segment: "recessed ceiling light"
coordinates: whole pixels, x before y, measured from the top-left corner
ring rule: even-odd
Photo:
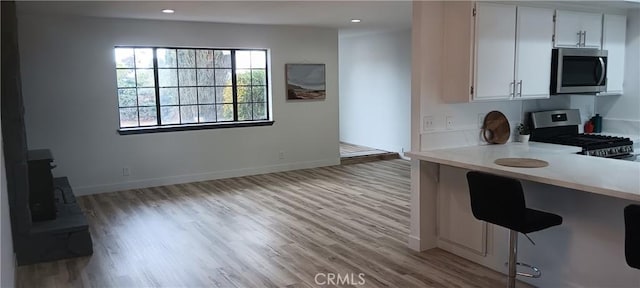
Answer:
[[[359,23],[362,21],[359,19],[352,19],[351,22],[354,23]]]
[[[171,14],[175,12],[174,10],[170,9],[164,9],[163,8],[162,13]]]

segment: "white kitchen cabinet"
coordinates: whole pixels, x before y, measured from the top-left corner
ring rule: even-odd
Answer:
[[[622,15],[604,14],[603,31],[603,49],[608,51],[607,68],[607,93],[612,93],[619,94],[623,93],[623,86],[625,58],[626,25],[626,16]]]
[[[555,27],[555,47],[601,48],[602,28],[602,14],[598,13],[580,12],[573,11],[557,10],[556,12]]]
[[[461,247],[478,255],[486,256],[487,236],[487,223],[476,219],[472,213],[470,203],[470,196],[467,182],[460,179],[466,179],[466,174],[468,170],[447,166],[441,165],[439,174],[438,191],[437,235],[439,241],[443,241],[455,247]]]
[[[517,7],[517,30],[515,70],[516,90],[516,98],[526,99],[545,98],[549,98],[550,92],[551,53],[553,48],[552,38],[553,30],[553,20],[554,10],[550,9],[523,7]]]
[[[543,98],[549,98],[549,89],[553,27],[554,10],[537,8],[519,7],[515,5],[478,2],[452,2],[444,5],[444,14],[443,89],[443,100],[450,103],[455,102],[498,100],[513,100]]]
[[[476,30],[476,46],[475,57],[477,65],[475,71],[475,87],[474,100],[499,99],[510,99],[513,95],[515,87],[514,78],[514,72],[516,29],[516,6],[512,5],[507,5],[487,3],[477,3]]]

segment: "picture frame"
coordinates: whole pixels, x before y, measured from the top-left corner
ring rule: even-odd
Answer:
[[[285,76],[286,82],[287,100],[324,100],[326,97],[326,73],[325,64],[285,64]]]

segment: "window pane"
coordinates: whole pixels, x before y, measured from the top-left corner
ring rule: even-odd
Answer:
[[[157,125],[157,120],[156,107],[141,107],[140,109],[139,107],[140,119],[140,126],[153,126]]]
[[[179,49],[177,53],[178,53],[178,67],[183,68],[195,68],[195,50],[193,50]]]
[[[177,67],[176,58],[176,50],[174,49],[157,49],[158,67],[161,68],[173,68]]]
[[[215,85],[218,86],[223,86],[232,85],[232,74],[231,69],[215,69]]]
[[[208,68],[213,67],[213,50],[197,50],[197,61],[196,63],[198,68]]]
[[[181,123],[197,123],[198,117],[198,111],[197,106],[193,105],[191,106],[180,106],[180,111]]]
[[[212,69],[198,69],[197,72],[197,85],[200,86],[213,86],[214,84],[214,70]]]
[[[118,88],[127,87],[134,87],[136,86],[135,75],[135,70],[131,69],[117,69],[117,84]]]
[[[196,88],[180,88],[180,103],[181,105],[190,104],[197,104],[197,101]]]
[[[215,106],[213,105],[200,105],[199,108],[199,122],[215,122],[216,120],[216,113]]]
[[[237,101],[241,103],[244,102],[251,102],[251,87],[245,87],[239,86],[241,87],[237,87]]]
[[[215,67],[218,68],[231,68],[231,51],[229,50],[216,50],[214,51],[215,61]]]
[[[136,48],[135,50],[135,54],[136,68],[153,68],[153,49],[149,48]]]
[[[235,52],[236,58],[235,56],[236,62],[236,68],[250,68],[251,66],[251,52],[249,51],[237,51]]]
[[[231,86],[228,86],[224,87],[216,87],[216,103],[233,103],[233,90]]]
[[[155,87],[154,73],[154,69],[136,69],[137,85],[139,87]]]
[[[120,107],[128,107],[137,106],[137,100],[136,89],[118,89],[119,108]]]
[[[214,88],[212,87],[199,87],[198,90],[198,103],[201,104],[213,104],[215,99],[215,95]]]
[[[254,69],[251,71],[252,75],[252,85],[265,85],[266,83],[266,74],[264,69]]]
[[[253,106],[253,120],[263,120],[267,119],[266,106],[266,104],[262,103],[254,103]]]
[[[251,104],[238,104],[238,119],[239,121],[248,120],[252,120],[252,108]]]
[[[139,88],[138,91],[138,105],[141,106],[155,106],[155,99],[156,101],[155,94],[155,89],[153,88]]]
[[[179,86],[196,86],[196,70],[194,69],[179,69]]]
[[[217,120],[218,122],[223,121],[233,121],[233,115],[234,113],[232,104],[227,104],[223,105],[216,105],[217,113]]]
[[[266,87],[264,86],[252,86],[252,101],[255,102],[266,102]]]
[[[175,124],[179,124],[180,122],[179,106],[172,106],[170,107],[161,107],[161,120],[163,125]]]
[[[120,127],[137,127],[138,125],[138,112],[137,108],[120,108]]]
[[[160,88],[160,104],[163,105],[178,105],[178,88]]]
[[[250,70],[246,69],[237,69],[236,72],[236,79],[237,85],[251,85],[251,75]]]
[[[177,74],[177,69],[160,69],[158,70],[159,76],[158,74],[159,80],[159,85],[160,87],[164,87],[173,86],[174,87],[178,85]]]
[[[266,51],[251,51],[251,67],[254,68],[266,68]]]
[[[134,68],[134,49],[132,48],[115,48],[115,54],[116,68]]]

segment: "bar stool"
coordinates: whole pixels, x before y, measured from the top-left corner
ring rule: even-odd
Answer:
[[[508,270],[508,288],[515,288],[516,275],[537,278],[541,276],[540,270],[534,266],[517,262],[517,248],[518,232],[525,234],[537,231],[562,224],[562,216],[537,210],[526,208],[522,186],[519,180],[475,171],[467,172],[467,177],[470,194],[472,212],[476,219],[504,227],[510,230]],[[535,274],[517,272],[516,265],[524,266],[533,270]]]
[[[640,269],[640,205],[633,204],[628,206],[624,208],[625,228],[625,256],[627,264],[631,267],[638,269]]]

